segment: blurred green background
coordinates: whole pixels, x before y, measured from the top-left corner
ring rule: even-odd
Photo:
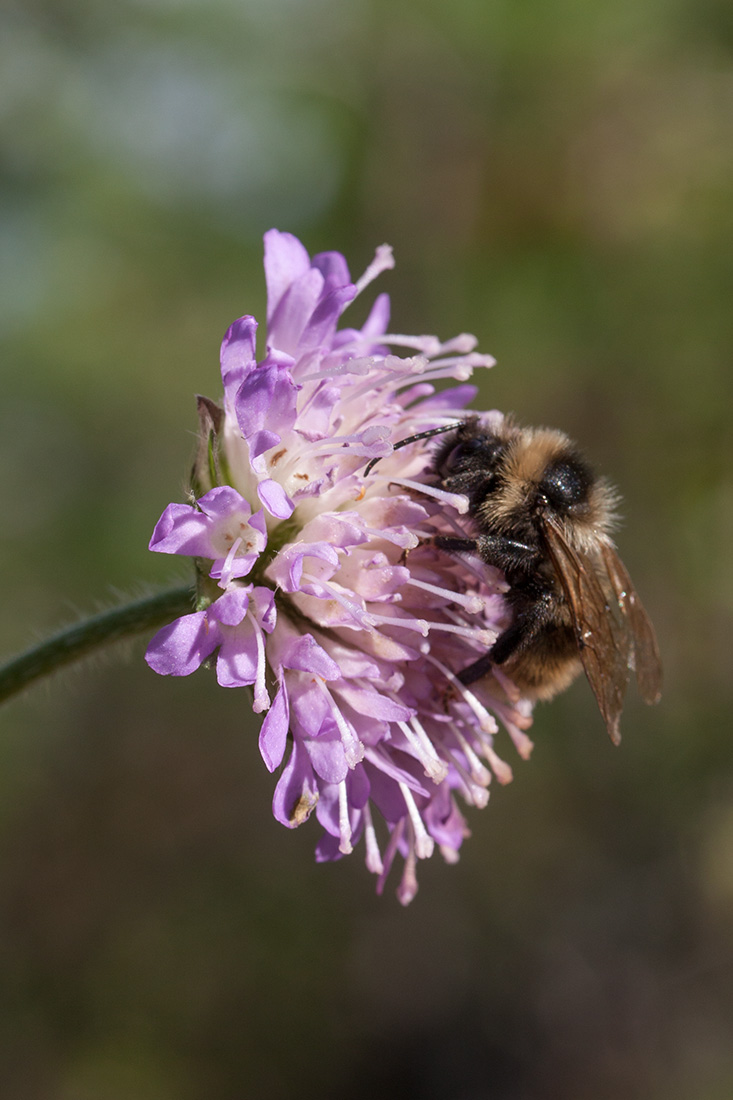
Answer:
[[[390,1096],[434,1100],[727,1100],[733,1093],[733,772],[731,698],[733,487],[730,474],[733,253],[733,8],[721,0],[5,0],[0,37],[2,335],[3,652],[9,653],[113,599],[186,577],[174,560],[147,552],[149,533],[166,503],[180,498],[193,443],[196,391],[219,397],[218,346],[227,324],[246,311],[265,318],[260,235],[272,225],[298,233],[310,251],[340,249],[358,276],[383,240],[394,245],[398,267],[379,281],[392,294],[394,330],[450,335],[471,330],[499,361],[477,403],[565,429],[625,493],[621,550],[657,626],[666,669],[666,696],[655,710],[628,700],[622,748],[613,750],[584,681],[536,714],[534,758],[477,813],[459,866],[421,866],[419,897],[404,911],[389,888],[378,900],[359,851],[338,865],[314,865],[315,823],[291,834],[270,817],[273,780],[262,765],[243,693],[221,691],[205,672],[182,682],[157,678],[142,664],[142,646],[50,682],[5,708],[0,739],[0,1095],[16,1100],[219,1100]]]

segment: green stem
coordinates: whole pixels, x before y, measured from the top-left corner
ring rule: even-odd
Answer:
[[[5,701],[39,679],[79,659],[104,646],[161,626],[177,617],[193,611],[195,594],[192,586],[185,586],[142,598],[132,603],[105,611],[61,631],[47,640],[29,649],[0,667],[0,702]]]

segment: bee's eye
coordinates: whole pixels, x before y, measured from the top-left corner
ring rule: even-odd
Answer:
[[[441,463],[441,469],[444,474],[450,474],[454,473],[463,466],[469,458],[480,450],[481,445],[479,439],[471,439],[463,442],[458,443],[447,451]]]
[[[456,461],[459,461],[466,457],[470,457],[478,453],[485,447],[485,443],[480,439],[474,438],[465,441],[457,445],[453,452]]]
[[[457,443],[448,453],[442,464],[443,472],[452,474],[475,467],[486,470],[494,464],[500,448],[496,441],[487,437],[475,437]]]
[[[590,481],[589,473],[580,463],[572,462],[556,462],[546,469],[540,487],[543,493],[553,505],[569,507],[581,503],[586,499]]]

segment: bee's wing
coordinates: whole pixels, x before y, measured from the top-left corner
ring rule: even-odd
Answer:
[[[617,745],[620,741],[619,723],[632,659],[632,641],[619,607],[612,606],[599,580],[593,563],[573,549],[568,543],[559,525],[548,518],[543,527],[551,560],[564,592],[572,617],[584,669],[612,741]]]
[[[647,704],[656,703],[661,696],[662,678],[662,667],[654,629],[634,587],[626,568],[612,547],[603,547],[604,563],[622,614],[628,626],[632,645],[632,662],[641,696]]]

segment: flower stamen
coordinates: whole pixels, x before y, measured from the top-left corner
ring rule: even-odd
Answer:
[[[342,854],[347,855],[351,853],[353,849],[351,842],[352,831],[349,816],[348,793],[347,795],[346,781],[342,780],[338,785],[339,815],[339,829],[340,835],[339,846],[339,850]]]
[[[427,832],[412,793],[404,782],[400,782],[399,787],[405,800],[410,820],[414,833],[414,849],[418,859],[429,858],[433,855],[434,842]]]
[[[368,801],[364,807],[364,812],[365,824],[364,828],[366,851],[366,866],[370,872],[378,875],[382,875],[384,871],[384,865],[382,861],[372,817],[371,811]]]
[[[423,766],[425,774],[435,782],[440,784],[447,775],[447,765],[438,756],[434,746],[424,729],[414,715],[408,723],[401,721],[397,723],[410,745],[415,751],[420,762]]]
[[[472,776],[449,748],[443,747],[445,757],[455,769],[462,782],[465,797],[467,802],[483,809],[487,805],[489,798],[489,791]]]
[[[395,264],[393,256],[393,250],[390,245],[384,244],[376,248],[375,256],[362,275],[356,282],[356,294],[357,296],[375,279],[383,272],[394,268]]]
[[[337,726],[347,764],[351,770],[364,758],[365,748],[351,725],[346,719],[334,700],[332,695],[324,681],[319,679],[316,683],[327,700],[333,718]]]
[[[443,598],[449,603],[455,603],[463,606],[469,614],[478,615],[484,608],[484,599],[476,594],[459,592],[445,588],[420,580],[413,575],[407,580],[407,584]]]
[[[453,735],[457,740],[462,751],[468,762],[472,778],[479,784],[486,787],[490,783],[491,777],[491,773],[481,762],[476,753],[466,738],[461,732],[457,725],[452,730]]]
[[[420,493],[435,498],[440,501],[443,506],[455,508],[461,514],[465,514],[469,508],[469,502],[467,497],[461,494],[455,494],[431,485],[413,480],[380,473],[370,473],[370,478],[391,483]]]
[[[256,676],[254,684],[254,695],[253,708],[256,714],[270,709],[271,701],[266,685],[266,660],[264,632],[254,616],[250,615],[249,617],[254,629],[256,648]]]
[[[406,830],[408,834],[408,850],[405,860],[402,877],[397,892],[398,899],[403,906],[407,906],[417,894],[418,888],[416,869],[416,854],[412,831],[411,821],[407,818]]]
[[[431,654],[428,659],[439,669],[459,693],[462,699],[470,708],[478,720],[482,729],[490,734],[495,727],[494,720],[486,708],[470,690],[441,662]]]

